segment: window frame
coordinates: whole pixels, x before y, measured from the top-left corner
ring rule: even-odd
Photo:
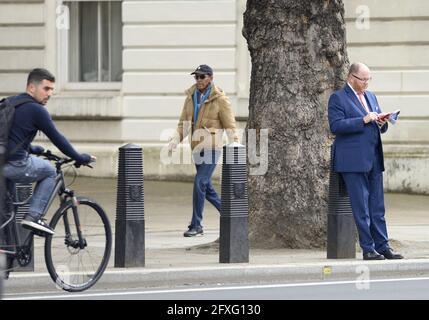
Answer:
[[[61,89],[68,91],[122,91],[122,81],[108,82],[74,82],[70,81],[70,37],[71,19],[78,19],[78,15],[72,15],[72,10],[69,11],[70,17],[69,29],[59,29],[57,34],[58,36],[58,60],[59,79],[61,83]],[[65,6],[68,3],[77,3],[90,1],[99,3],[104,2],[124,2],[121,0],[59,0],[56,4]],[[101,31],[100,24],[101,26],[100,11],[102,10],[98,10],[98,32],[99,36],[97,45],[101,47],[101,39],[100,35]],[[99,56],[98,63],[98,69],[101,69],[102,61]],[[109,68],[111,65],[111,54],[109,54]],[[109,52],[111,52],[111,45],[109,41]],[[111,25],[109,22],[109,34],[110,32]],[[101,73],[99,72],[98,77],[101,78]],[[122,55],[123,46],[120,50]],[[123,63],[121,67],[123,68]]]

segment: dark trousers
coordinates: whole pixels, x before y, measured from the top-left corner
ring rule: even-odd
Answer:
[[[373,166],[370,172],[364,173],[341,173],[346,185],[349,196],[353,214],[356,224],[359,236],[360,245],[364,253],[370,252],[375,250],[380,253],[388,248],[388,238],[385,217],[384,195],[383,186],[383,175],[380,164],[382,160],[378,154],[375,158]]]

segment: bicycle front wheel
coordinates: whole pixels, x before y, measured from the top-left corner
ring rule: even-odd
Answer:
[[[78,198],[77,214],[79,218],[80,226],[76,224],[71,200],[64,204],[54,215],[49,226],[54,229],[55,234],[46,237],[45,246],[45,258],[48,271],[57,286],[66,291],[73,292],[77,292],[86,290],[95,284],[99,279],[107,266],[110,256],[112,244],[112,237],[110,224],[107,216],[103,209],[95,202],[86,198]],[[77,228],[80,228],[82,236],[82,241],[79,240]]]

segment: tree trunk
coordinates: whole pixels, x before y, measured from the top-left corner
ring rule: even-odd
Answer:
[[[250,240],[253,247],[278,247],[301,248],[322,247],[326,246],[326,225],[328,205],[328,185],[330,161],[330,146],[332,141],[327,120],[327,103],[330,94],[344,84],[348,63],[343,4],[341,0],[248,0],[244,20],[243,34],[247,40],[252,62],[249,114],[247,129],[269,129],[268,164],[268,172],[264,175],[249,176]]]

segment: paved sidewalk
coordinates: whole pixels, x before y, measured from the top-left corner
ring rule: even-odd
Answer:
[[[145,182],[146,254],[146,268],[130,269],[113,269],[114,249],[107,271],[96,287],[129,285],[166,286],[176,284],[194,284],[210,282],[225,283],[242,280],[265,281],[280,279],[322,279],[345,275],[356,274],[356,268],[363,265],[373,272],[385,272],[429,274],[429,196],[421,196],[397,194],[386,194],[387,220],[391,244],[395,249],[405,255],[406,259],[399,261],[363,262],[358,248],[357,259],[327,260],[325,250],[301,250],[281,249],[271,250],[251,249],[250,254],[250,262],[246,264],[220,264],[217,244],[213,242],[219,237],[219,216],[216,210],[207,202],[204,220],[205,236],[195,238],[184,238],[183,234],[191,217],[191,206],[192,184],[174,182]],[[115,222],[116,182],[112,179],[92,179],[80,178],[73,187],[81,194],[93,197],[109,212],[112,228]],[[11,279],[6,283],[6,288],[38,288],[44,285],[54,286],[47,274],[42,251],[44,242],[42,238],[35,238],[35,273],[22,272],[11,274]]]

